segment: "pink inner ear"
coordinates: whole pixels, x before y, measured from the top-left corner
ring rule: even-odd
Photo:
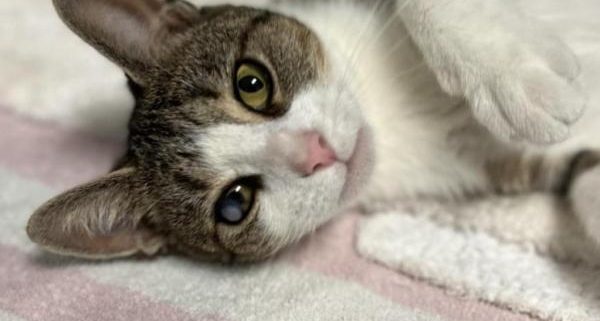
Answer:
[[[154,255],[164,246],[164,239],[145,229],[131,231],[121,231],[108,235],[83,235],[79,233],[68,236],[73,240],[65,244],[77,244],[71,249],[63,249],[67,252],[76,252],[75,255],[79,256],[95,258],[112,258],[116,257],[127,256],[138,253],[142,253],[146,255]]]
[[[136,168],[123,168],[89,183],[74,188],[60,195],[49,201],[37,210],[30,219],[27,228],[27,233],[32,240],[49,250],[57,253],[82,257],[103,259],[126,256],[141,252],[149,255],[154,254],[161,248],[164,242],[161,236],[144,227],[140,222],[149,211],[144,198],[140,196],[135,187]],[[133,195],[138,195],[136,199],[132,201]]]
[[[197,8],[190,4],[184,1],[176,1],[163,6],[163,10],[161,13],[161,19],[166,26],[170,31],[179,31],[184,29],[190,26],[194,23],[197,18],[199,14]]]
[[[126,8],[130,10],[118,10],[102,5],[90,5],[90,8],[84,11],[88,20],[99,29],[96,37],[100,38],[103,37],[102,42],[106,45],[110,46],[115,53],[120,55],[133,57],[137,60],[149,59],[147,49],[151,40],[151,27],[147,17],[143,9],[139,12],[133,12],[136,8]],[[89,10],[94,10],[94,13],[88,13]]]

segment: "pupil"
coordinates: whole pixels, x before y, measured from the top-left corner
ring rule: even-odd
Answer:
[[[237,192],[232,192],[232,193],[228,195],[228,199],[233,202],[236,202],[240,204],[244,203],[244,197],[241,193]]]
[[[238,85],[240,89],[241,90],[245,92],[252,93],[258,92],[264,88],[264,85],[262,81],[256,77],[252,76],[247,76],[239,80]]]

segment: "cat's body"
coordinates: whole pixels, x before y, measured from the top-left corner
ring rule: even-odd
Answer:
[[[584,100],[573,82],[579,72],[576,60],[566,46],[505,3],[479,0],[458,1],[442,4],[431,0],[366,2],[362,1],[321,2],[295,1],[260,4],[273,11],[296,18],[299,22],[258,10],[224,7],[212,9],[198,17],[189,5],[156,0],[116,1],[84,0],[78,6],[67,0],[54,1],[63,17],[77,33],[127,70],[137,94],[128,157],[115,174],[56,198],[35,213],[28,230],[33,239],[54,251],[91,257],[116,257],[141,251],[151,253],[166,244],[191,254],[228,259],[252,260],[267,256],[322,224],[343,208],[360,203],[364,205],[420,197],[455,198],[499,192],[551,191],[566,195],[576,177],[598,162],[597,153],[545,155],[541,148],[528,147],[524,142],[551,143],[567,138],[569,125],[580,116]],[[237,87],[232,95],[228,75],[245,75],[249,71],[268,85],[264,100],[278,107],[267,119],[262,117],[262,99]],[[107,16],[96,17],[98,9],[126,16],[151,4],[160,9],[146,21],[138,17],[116,26],[106,25]],[[231,212],[230,186],[237,190],[237,201],[249,185],[261,193],[253,195],[253,210]],[[165,33],[173,33],[174,44],[146,51],[139,47]],[[123,28],[141,33],[124,46]],[[182,90],[195,85],[200,100]],[[151,28],[158,30],[154,36],[143,38]],[[249,114],[233,98],[253,109]],[[205,39],[200,30],[215,32]]]
[[[364,198],[364,203],[395,201],[402,198],[430,197],[439,198],[453,198],[497,192],[498,177],[490,177],[489,167],[500,161],[524,157],[542,157],[544,147],[519,143],[519,138],[507,142],[509,132],[499,139],[474,117],[464,93],[450,85],[440,86],[440,76],[434,73],[403,23],[402,14],[409,2],[382,1],[378,2],[344,1],[314,6],[298,5],[281,5],[278,9],[299,19],[318,32],[322,38],[331,39],[342,61],[346,65],[366,117],[373,127],[377,159],[373,176]],[[503,72],[518,77],[523,66],[548,63],[545,57],[532,56],[547,50],[546,55],[565,55],[562,68],[574,78],[579,71],[576,60],[569,51],[552,53],[552,45],[557,50],[567,50],[539,25],[520,13],[510,10],[514,4],[482,3],[475,1],[446,4],[424,1],[420,5],[441,11],[443,23],[461,30],[447,35],[469,38],[476,30],[489,33],[478,40],[471,40],[475,47],[485,43],[489,48],[472,48],[487,63],[502,62],[497,71],[499,77]],[[584,93],[560,106],[577,114],[583,105]],[[514,192],[545,189],[539,186],[515,186]],[[515,55],[528,53],[531,57],[505,56],[510,51]],[[416,24],[425,24],[430,17],[424,16]],[[539,38],[539,43],[530,43],[532,34]],[[463,16],[452,13],[454,4]],[[469,21],[474,11],[482,16]],[[485,66],[469,66],[483,70]],[[518,30],[519,34],[513,34],[510,29]],[[479,23],[473,27],[463,24]],[[508,28],[505,35],[501,28]],[[516,172],[504,174],[524,174]]]

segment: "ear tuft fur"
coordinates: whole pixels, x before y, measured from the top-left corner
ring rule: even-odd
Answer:
[[[27,233],[32,240],[47,249],[53,252],[87,258],[104,259],[127,256],[139,253],[150,255],[155,254],[164,244],[163,238],[142,225],[142,221],[144,217],[150,210],[144,195],[135,188],[135,169],[122,169],[105,177],[63,193],[45,204],[34,213],[30,219],[27,228]]]
[[[143,83],[144,75],[148,68],[154,66],[177,45],[179,35],[191,27],[200,17],[200,11],[191,4],[181,0],[53,0],[56,10],[68,26],[83,39],[123,68],[132,77],[139,83]]]

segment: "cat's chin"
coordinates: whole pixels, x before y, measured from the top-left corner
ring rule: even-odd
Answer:
[[[358,132],[353,152],[350,158],[345,163],[346,169],[345,182],[339,200],[339,205],[343,207],[352,206],[358,202],[358,197],[367,184],[373,172],[375,152],[373,144],[373,135],[372,130],[367,124],[358,131]]]

